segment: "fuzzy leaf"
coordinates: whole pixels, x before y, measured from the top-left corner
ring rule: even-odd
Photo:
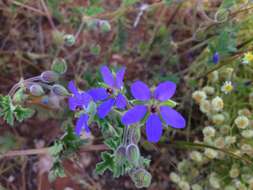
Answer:
[[[21,122],[31,117],[32,117],[32,116],[34,112],[32,109],[28,108],[24,108],[20,106],[17,106],[15,110],[14,111],[15,118],[20,122]]]
[[[111,154],[107,152],[102,152],[104,153],[101,153],[102,162],[98,163],[96,166],[96,173],[101,174],[103,174],[107,169],[111,171],[113,171],[114,167],[114,163],[113,159],[114,161],[113,155],[111,155]]]

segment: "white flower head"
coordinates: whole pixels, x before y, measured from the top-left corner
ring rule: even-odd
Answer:
[[[212,107],[213,110],[218,112],[222,110],[223,110],[224,106],[224,103],[222,98],[218,96],[216,96],[212,101],[211,103]]]
[[[235,119],[234,123],[235,121],[235,123],[239,129],[246,129],[249,125],[249,119],[245,116],[239,116]]]
[[[221,88],[222,89],[220,90],[226,94],[228,94],[232,92],[234,88],[231,81],[225,81],[225,82]]]

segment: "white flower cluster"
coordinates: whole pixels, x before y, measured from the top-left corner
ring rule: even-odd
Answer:
[[[200,111],[208,118],[203,123],[201,127],[201,133],[196,132],[196,138],[195,143],[202,146],[203,149],[193,150],[189,153],[189,157],[184,159],[178,163],[178,168],[177,173],[173,172],[170,174],[171,181],[177,185],[178,189],[185,190],[202,190],[206,189],[229,190],[253,190],[253,164],[250,165],[243,161],[242,158],[249,158],[253,161],[253,92],[249,93],[236,93],[239,89],[235,89],[231,82],[235,74],[233,68],[226,68],[221,71],[215,71],[208,75],[208,85],[198,90],[193,92],[192,97],[195,102],[199,107]],[[198,127],[195,131],[199,131]]]

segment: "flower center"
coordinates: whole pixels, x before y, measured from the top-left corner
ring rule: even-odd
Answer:
[[[106,91],[109,95],[112,95],[113,93],[113,89],[111,88],[107,88]]]
[[[151,113],[156,113],[157,111],[157,107],[155,105],[151,105],[150,110]]]

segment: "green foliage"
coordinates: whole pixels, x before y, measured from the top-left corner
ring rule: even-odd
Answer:
[[[220,8],[229,8],[236,4],[236,0],[223,0],[222,4],[221,4]]]
[[[114,156],[111,154],[107,152],[105,152],[101,153],[101,155],[102,161],[96,165],[96,172],[99,174],[103,174],[107,169],[113,172],[114,170]]]
[[[95,15],[103,13],[104,11],[103,7],[99,6],[92,5],[94,6],[90,6],[86,8],[85,7],[84,13],[88,16],[95,16]]]
[[[0,96],[0,117],[4,117],[3,118],[8,124],[12,126],[14,125],[14,121],[15,119],[20,122],[24,121],[24,120],[29,118],[32,117],[33,113],[34,113],[32,109],[28,108],[24,108],[20,105],[13,105],[11,98],[8,96]]]
[[[17,145],[17,144],[13,135],[9,133],[3,133],[2,135],[1,133],[0,140],[0,154],[3,154],[8,151],[16,147]]]
[[[123,5],[128,6],[132,5],[138,2],[138,0],[122,0]]]
[[[127,31],[124,24],[123,18],[119,18],[121,19],[118,19],[117,24],[117,35],[114,42],[113,47],[114,51],[119,52],[117,51],[121,51],[121,52],[125,50],[125,48],[128,36]]]

